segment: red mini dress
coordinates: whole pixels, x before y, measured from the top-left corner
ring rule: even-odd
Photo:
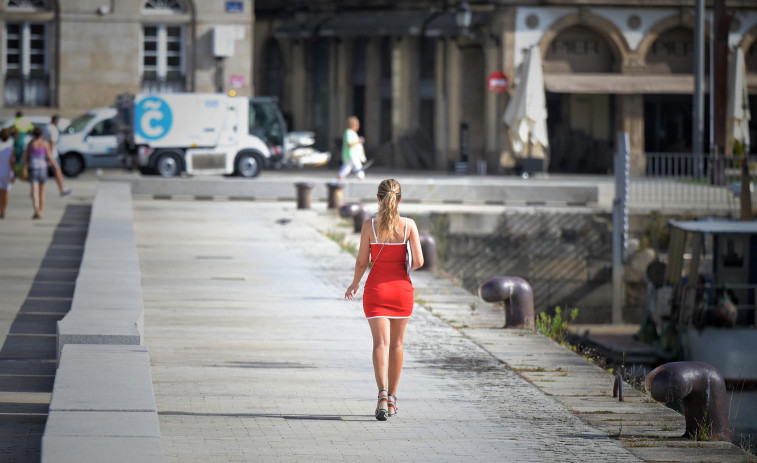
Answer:
[[[377,238],[373,218],[371,222],[375,242],[370,243],[371,259],[373,263],[364,287],[363,306],[366,318],[408,318],[412,315],[414,301],[413,296],[414,289],[406,269],[407,218],[405,221],[405,231],[402,243],[379,243]]]

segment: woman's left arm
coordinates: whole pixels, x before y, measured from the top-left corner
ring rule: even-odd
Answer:
[[[412,255],[412,263],[411,270],[415,270],[423,266],[424,262],[424,259],[420,242],[419,234],[416,223],[412,219],[408,219],[409,223],[409,239]]]

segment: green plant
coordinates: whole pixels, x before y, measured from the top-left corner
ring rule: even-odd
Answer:
[[[703,417],[701,422],[697,421],[696,429],[694,433],[694,437],[695,441],[708,441],[712,440],[712,435],[713,431],[712,427],[712,423],[707,417],[707,411],[705,410]]]
[[[577,317],[579,312],[579,308],[573,308],[568,316],[564,321],[563,317],[562,310],[559,306],[555,308],[555,313],[554,317],[544,312],[540,313],[536,320],[536,326],[538,331],[559,343],[562,343],[568,331],[568,323],[574,321]]]
[[[353,243],[346,240],[346,235],[343,233],[329,231],[324,233],[326,237],[327,237],[336,243],[344,250],[356,257],[358,253],[358,247]]]

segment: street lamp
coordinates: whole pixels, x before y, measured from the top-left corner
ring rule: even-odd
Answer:
[[[467,34],[472,21],[472,13],[471,8],[468,2],[465,0],[458,4],[456,14],[456,22],[458,27],[462,29],[464,34]]]

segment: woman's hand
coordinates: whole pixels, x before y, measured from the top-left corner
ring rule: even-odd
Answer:
[[[348,288],[346,292],[344,298],[350,300],[350,301],[354,299],[355,295],[356,294],[359,287],[359,284],[351,284]]]

